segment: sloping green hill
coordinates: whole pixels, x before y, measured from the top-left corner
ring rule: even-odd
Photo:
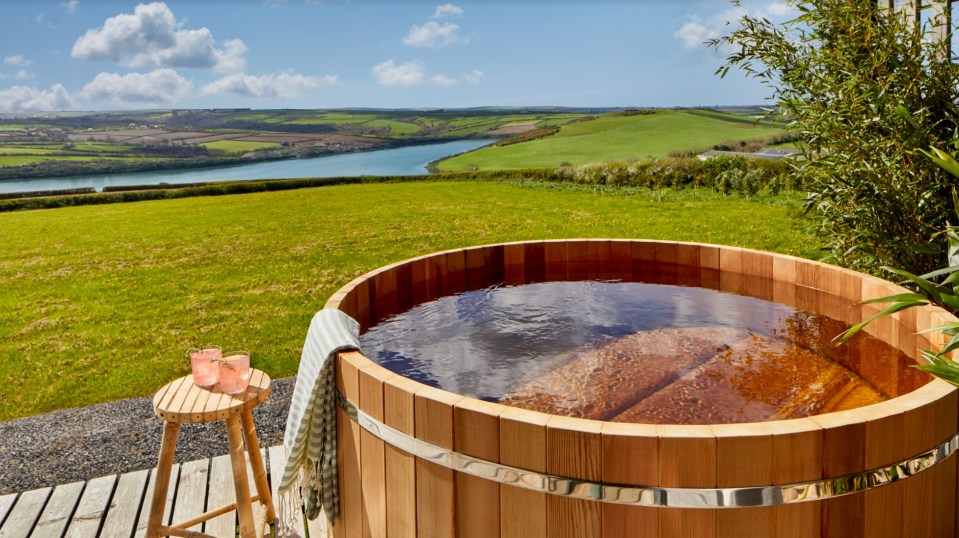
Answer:
[[[556,135],[534,141],[504,146],[491,146],[440,161],[437,169],[445,171],[459,171],[471,169],[511,169],[560,166],[565,163],[574,164],[612,160],[644,159],[651,157],[665,157],[671,152],[708,147],[725,141],[758,138],[782,133],[782,129],[767,124],[753,125],[742,122],[742,118],[718,113],[709,116],[682,111],[666,110],[646,115],[611,114],[593,120],[564,125]]]

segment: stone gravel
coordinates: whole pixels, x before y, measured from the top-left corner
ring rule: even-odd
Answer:
[[[83,408],[66,409],[44,414],[0,422],[0,495],[96,478],[102,476],[156,467],[163,423],[153,412],[152,398],[132,398]],[[271,393],[266,401],[255,408],[253,413],[260,444],[263,448],[281,444],[295,378],[273,380]],[[183,424],[177,441],[175,462],[185,462],[229,453],[224,423],[219,421],[205,424]]]

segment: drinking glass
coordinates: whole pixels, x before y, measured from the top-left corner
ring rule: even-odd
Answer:
[[[245,351],[234,351],[225,354],[219,362],[219,383],[222,392],[226,394],[240,394],[245,392],[249,384],[250,372],[249,364],[250,360],[250,354]]]
[[[218,361],[221,359],[222,351],[220,346],[212,345],[206,345],[198,349],[190,349],[188,353],[190,358],[192,372],[194,379],[194,384],[199,387],[206,388],[214,386],[218,380]]]

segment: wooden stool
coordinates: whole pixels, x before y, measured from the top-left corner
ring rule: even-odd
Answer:
[[[157,392],[153,400],[156,415],[165,421],[152,501],[146,532],[146,538],[169,536],[193,538],[210,536],[186,529],[235,509],[238,513],[240,538],[262,538],[266,525],[275,521],[276,515],[251,411],[266,398],[270,391],[271,381],[268,375],[258,369],[251,369],[249,387],[245,393],[234,395],[223,394],[218,385],[208,390],[194,385],[192,375],[185,376],[166,385]],[[171,526],[162,525],[166,500],[176,443],[181,423],[203,423],[224,420],[228,438],[236,498],[236,502],[206,512],[187,521]],[[244,454],[244,437],[258,495],[251,498]],[[253,502],[260,502],[263,506],[260,520],[254,523]]]

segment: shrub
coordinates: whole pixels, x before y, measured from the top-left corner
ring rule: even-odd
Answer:
[[[959,98],[959,65],[941,58],[948,53],[948,44],[930,38],[928,25],[911,23],[903,12],[884,9],[874,0],[790,0],[800,16],[781,24],[746,14],[732,33],[713,41],[713,46],[731,47],[732,52],[718,73],[725,75],[733,66],[769,86],[783,116],[790,119],[789,129],[806,140],[805,159],[797,162],[788,188],[808,188],[819,234],[827,244],[832,262],[875,273],[881,265],[901,266],[919,274],[933,268],[943,252],[940,244],[930,249],[926,238],[947,223],[950,179],[916,151],[921,148],[952,146],[959,128],[954,104]]]

